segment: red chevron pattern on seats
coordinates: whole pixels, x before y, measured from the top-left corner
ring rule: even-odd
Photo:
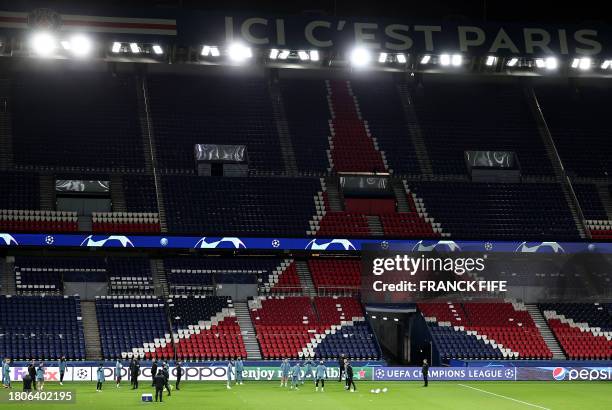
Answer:
[[[361,268],[359,259],[312,259],[308,261],[309,269],[311,273],[314,285],[317,290],[326,290],[332,292],[347,291],[358,291],[361,285]]]
[[[353,94],[349,81],[327,81],[328,99],[332,116],[330,121],[331,141],[331,156],[335,170],[341,172],[371,172],[375,170],[381,171],[386,169],[381,154],[376,148],[368,129],[361,116],[356,98]]]
[[[200,330],[187,338],[178,339],[175,343],[175,346],[177,359],[183,360],[188,359],[210,359],[215,360],[241,357],[246,358],[247,354],[239,326],[236,317],[227,317],[216,324],[212,325],[207,329]]]
[[[579,360],[586,359],[612,359],[612,341],[603,336],[597,336],[587,330],[565,323],[558,319],[549,319],[548,323],[569,359],[575,359]]]

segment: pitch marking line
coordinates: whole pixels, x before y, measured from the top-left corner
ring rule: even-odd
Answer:
[[[502,398],[509,400],[529,406],[534,407],[545,410],[551,410],[551,409],[531,403],[523,401],[506,396],[491,392],[463,384],[457,384],[460,386],[474,390],[484,393]]]

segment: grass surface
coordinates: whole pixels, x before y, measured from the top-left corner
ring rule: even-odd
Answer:
[[[252,382],[227,390],[223,382],[183,382],[180,392],[173,390],[170,397],[164,396],[164,403],[142,403],[140,397],[142,393],[153,393],[153,388],[142,382],[139,391],[132,391],[126,383],[118,390],[112,382],[106,382],[102,393],[95,393],[95,383],[67,383],[63,386],[53,383],[47,383],[45,391],[72,390],[76,392],[76,404],[0,404],[0,410],[19,409],[84,409],[88,410],[133,409],[142,409],[146,407],[166,407],[184,410],[193,410],[201,408],[219,409],[264,410],[289,409],[293,410],[332,409],[337,410],[437,409],[469,410],[488,409],[498,410],[511,409],[569,409],[612,410],[612,382],[443,382],[433,383],[427,388],[421,387],[420,383],[408,382],[358,382],[358,391],[354,393],[344,391],[340,383],[332,380],[326,384],[326,392],[315,392],[311,382],[301,386],[299,391],[279,387],[278,382]],[[369,390],[385,387],[389,389],[387,393],[373,394]],[[15,390],[20,391],[22,385],[15,383]],[[6,390],[1,390],[0,395],[6,395]]]

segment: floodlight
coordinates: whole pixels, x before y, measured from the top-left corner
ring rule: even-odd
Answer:
[[[273,60],[277,59],[279,52],[279,50],[277,49],[271,49],[270,51],[269,58]]]
[[[153,51],[156,55],[160,55],[163,54],[163,50],[161,46],[159,45],[153,45],[152,47]]]
[[[447,66],[451,64],[451,58],[449,54],[444,54],[440,55],[440,64],[443,66]]]
[[[424,65],[429,63],[431,59],[431,57],[430,55],[427,55],[423,56],[421,60],[421,64],[423,64]]]
[[[83,57],[87,55],[91,52],[92,46],[91,40],[83,35],[74,35],[70,40],[70,49],[74,55],[79,57]]]
[[[310,57],[311,61],[319,61],[319,54],[317,50],[311,50],[309,54],[310,54]]]
[[[387,53],[383,52],[382,51],[379,55],[378,62],[381,63],[385,63],[387,58]]]
[[[140,49],[137,43],[130,43],[129,45],[132,53],[137,54],[140,52]]]
[[[47,56],[53,53],[57,46],[56,41],[53,35],[47,32],[38,32],[33,35],[31,39],[31,47],[38,55],[43,56]]]
[[[298,52],[298,56],[301,61],[305,61],[310,59],[310,56],[308,52],[301,50],[299,51]]]
[[[405,64],[407,61],[406,55],[404,54],[397,54],[396,58],[398,63],[403,64]]]
[[[456,67],[461,65],[462,63],[462,56],[459,54],[453,54],[451,58],[451,64]]]
[[[239,62],[243,62],[248,59],[252,57],[252,52],[250,48],[240,43],[232,43],[228,48],[228,53],[229,57],[232,61]],[[280,59],[280,54],[279,57]]]
[[[288,50],[281,50],[278,56],[278,58],[282,60],[286,60],[289,56],[290,55],[290,51]]]
[[[351,51],[350,58],[351,63],[355,66],[360,67],[366,66],[371,60],[371,53],[366,49],[362,47],[356,47]]]
[[[516,65],[518,62],[518,58],[514,57],[507,62],[507,66],[512,67],[516,66]]]
[[[612,67],[612,60],[604,60],[601,65],[602,70],[603,69],[607,69],[611,67]]]
[[[495,56],[488,56],[486,60],[486,66],[493,66],[495,63],[497,59]]]
[[[121,50],[121,43],[118,42],[114,42],[112,46],[111,52],[112,51],[114,53],[119,53]]]

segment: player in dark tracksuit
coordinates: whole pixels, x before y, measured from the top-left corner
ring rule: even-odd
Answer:
[[[356,387],[352,377],[354,377],[353,370],[352,366],[348,359],[345,361],[346,383],[346,389],[351,391],[352,392],[356,391]]]
[[[153,383],[155,387],[155,401],[163,402],[163,391],[165,383],[166,383],[165,378],[161,369],[160,369],[158,373],[153,378]]]
[[[152,364],[151,368],[152,386],[156,385],[155,384],[155,378],[158,372],[158,363],[156,359],[155,359]]]
[[[343,353],[338,360],[339,370],[339,378],[338,382],[341,382],[343,373],[345,372],[345,358]]]
[[[181,380],[184,371],[182,367],[182,363],[180,362],[181,361],[177,362],[175,367],[176,377],[176,381],[175,386],[176,390],[180,390],[180,387],[179,387]]]
[[[426,359],[423,362],[422,368],[422,372],[424,383],[423,387],[427,387],[428,385],[428,377],[429,365]]]
[[[35,392],[37,390],[36,375],[36,368],[34,362],[34,360],[31,360],[33,361],[29,364],[27,369],[28,373],[32,380],[32,387]]]
[[[169,384],[169,376],[170,378],[169,370],[169,366],[167,362],[163,362],[161,370],[164,378],[164,386],[167,391],[169,397],[171,394],[171,392]]]
[[[140,374],[140,365],[139,360],[135,359],[132,364],[130,371],[131,371],[131,375],[132,389],[138,389],[139,386],[138,377]]]

